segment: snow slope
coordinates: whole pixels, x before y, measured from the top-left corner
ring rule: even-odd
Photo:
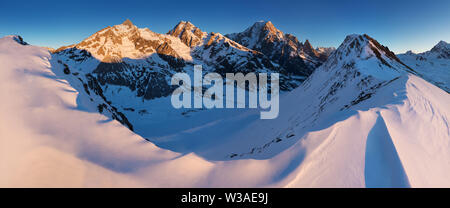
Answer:
[[[149,126],[148,134],[154,137],[149,142],[116,121],[89,109],[90,102],[82,102],[86,95],[76,90],[65,79],[60,67],[45,48],[20,44],[11,36],[0,39],[0,96],[4,98],[0,104],[0,187],[133,187],[137,186],[154,187],[450,187],[450,134],[448,124],[450,114],[448,93],[414,75],[374,40],[367,36],[352,35],[348,37],[327,62],[322,65],[302,86],[288,93],[283,94],[280,101],[280,116],[274,120],[259,120],[259,110],[216,110],[200,112],[189,117],[174,118],[173,122],[156,120]]]
[[[412,74],[410,69],[399,61],[389,50],[367,35],[350,35],[322,66],[317,69],[301,86],[283,97],[280,103],[280,116],[275,120],[254,122],[239,134],[228,145],[222,145],[223,149],[235,148],[230,155],[233,159],[254,158],[260,159],[291,158],[279,185],[293,187],[448,187],[450,183],[450,152],[449,107],[450,96],[444,91]],[[259,140],[256,144],[255,137]]]

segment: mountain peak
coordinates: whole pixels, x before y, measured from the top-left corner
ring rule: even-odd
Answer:
[[[304,44],[304,46],[308,47],[313,48],[308,39],[307,38]]]
[[[271,21],[258,21],[243,31],[243,32],[228,34],[227,37],[248,48],[262,53],[276,62],[281,63],[281,65],[288,73],[303,76],[308,76],[316,67],[324,62],[328,55],[324,54],[322,56],[308,43],[309,47],[304,48],[302,43],[293,35],[286,33],[286,34],[276,28]]]
[[[303,51],[307,54],[314,57],[319,57],[319,54],[317,52],[310,43],[308,39],[306,39],[305,43],[303,45]]]
[[[270,28],[273,27],[274,29],[274,26],[272,22],[270,21],[266,21],[260,20],[262,21],[255,22],[252,27],[266,28]]]
[[[124,58],[140,59],[158,51],[158,46],[162,41],[158,35],[147,29],[143,29],[141,30],[134,25],[128,18],[121,24],[110,27],[110,26],[104,28],[77,44],[61,47],[53,52],[58,53],[70,49],[75,48],[79,50],[84,50],[88,52],[97,59],[106,63],[111,63],[120,62]]]
[[[411,50],[408,50],[405,54],[412,55],[416,54]]]
[[[127,19],[121,24],[123,25],[132,27],[130,26],[134,26],[132,22],[128,19]]]
[[[446,52],[450,51],[450,44],[442,40],[439,43],[434,46],[431,50],[433,52]]]
[[[177,24],[173,29],[168,32],[168,34],[172,35],[175,33],[186,31],[190,31],[198,29],[199,30],[201,30],[189,21],[181,21],[177,23]],[[178,35],[173,35],[175,36],[177,36]]]
[[[182,21],[184,20],[180,21],[177,25],[184,25],[186,28],[186,26],[191,27],[195,27],[195,25],[194,25],[189,21]]]
[[[382,45],[377,41],[371,37],[366,34],[362,35],[357,34],[353,34],[347,36],[344,41],[339,47],[334,55],[333,60],[344,60],[348,61],[357,59],[365,61],[375,56],[381,64],[393,69],[397,70],[397,68],[406,68],[408,72],[415,73],[413,69],[406,65],[387,47]]]
[[[386,47],[382,45],[377,41],[371,37],[366,34],[361,35],[359,34],[351,34],[346,37],[344,41],[338,49],[339,50],[346,53],[346,55],[351,54],[349,53],[357,52],[358,54],[356,55],[371,55],[369,54],[363,54],[369,52],[367,51],[371,51],[377,55],[378,58],[380,52],[384,53],[387,56],[392,57],[393,52],[392,52]],[[369,50],[364,50],[364,48],[366,48]]]
[[[271,21],[257,21],[259,22],[255,22],[252,26],[247,29],[247,31],[257,32],[262,31],[267,31],[273,33],[281,33],[281,31],[280,31],[275,27]]]
[[[253,49],[257,48],[258,43],[267,42],[280,42],[284,39],[284,34],[279,30],[269,21],[258,21],[244,31],[240,33],[233,33],[226,36],[236,41],[249,48]]]
[[[197,27],[190,22],[188,21],[180,21],[174,28],[167,33],[169,35],[180,38],[183,43],[190,47],[193,47],[199,44],[204,36],[206,36],[206,33],[202,31]]]
[[[450,45],[445,41],[441,40],[437,45],[438,46],[445,46]]]

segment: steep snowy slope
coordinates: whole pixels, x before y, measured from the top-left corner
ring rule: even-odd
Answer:
[[[155,120],[151,123],[145,123],[147,135],[157,146],[132,132],[122,125],[98,113],[83,86],[72,86],[70,79],[78,79],[63,72],[65,67],[44,48],[19,44],[16,37],[0,38],[0,96],[4,98],[0,104],[0,187],[23,186],[89,186],[204,187],[423,187],[450,187],[450,131],[448,126],[450,97],[446,92],[410,73],[411,69],[403,65],[390,51],[368,36],[350,35],[333,55],[301,87],[282,95],[280,102],[280,116],[273,120],[259,120],[259,110],[234,109],[205,111],[185,117],[174,117],[170,120]],[[155,106],[163,107],[170,104],[163,99],[155,99]],[[160,118],[172,116],[171,112],[161,112]],[[116,113],[112,107],[106,106],[110,113]],[[89,93],[99,92],[92,89],[87,86]],[[101,102],[102,98],[98,95],[93,97]]]
[[[96,112],[90,112],[90,102],[84,102],[83,91],[76,91],[64,78],[63,72],[54,74],[54,67],[60,71],[57,61],[53,62],[51,54],[44,48],[22,44],[17,36],[8,36],[0,39],[0,95],[3,99],[0,105],[0,187],[160,187],[204,187],[227,186],[263,186],[268,184],[270,175],[276,174],[278,167],[273,167],[266,162],[250,161],[231,162],[221,161],[208,161],[191,152],[184,154],[161,149],[132,132],[124,126]],[[253,172],[261,169],[275,168],[266,172]],[[195,132],[194,128],[189,132]]]
[[[411,51],[404,54],[399,54],[398,56],[402,61],[416,70],[422,78],[436,85],[441,88],[450,93],[450,44],[443,41],[441,41],[429,51],[422,53],[416,54]]]

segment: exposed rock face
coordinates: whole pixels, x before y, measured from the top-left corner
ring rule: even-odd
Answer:
[[[25,42],[21,36],[17,35],[18,36],[14,36],[13,39],[18,43],[22,45],[30,45],[26,42]]]
[[[314,49],[307,39],[303,45],[295,36],[289,34],[285,34],[279,30],[269,21],[261,21],[254,24],[241,33],[229,34],[226,36],[249,48],[260,52],[269,57],[273,62],[277,63],[286,70],[288,74],[292,75],[309,76],[315,68],[325,61],[328,56],[327,54],[321,54]]]
[[[129,88],[137,96],[147,100],[170,95],[174,88],[170,83],[171,76],[178,72],[191,71],[194,64],[201,64],[205,72],[211,71],[223,74],[240,72],[244,73],[261,71],[266,72],[280,72],[280,88],[285,91],[297,87],[301,80],[291,79],[287,76],[286,70],[271,61],[268,57],[261,53],[247,48],[219,33],[207,33],[202,31],[189,22],[181,22],[172,30],[165,34],[158,34],[146,29],[139,29],[127,19],[124,23],[103,29],[77,44],[59,48],[54,53],[59,60],[73,68],[83,69],[79,73],[93,75],[106,92],[109,86],[121,86]]]
[[[303,52],[307,54],[312,57],[318,58],[319,57],[319,53],[313,48],[308,39],[307,39],[303,45]]]

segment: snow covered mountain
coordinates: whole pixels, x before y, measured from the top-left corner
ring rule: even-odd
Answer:
[[[450,44],[444,41],[441,41],[430,50],[422,53],[416,54],[410,51],[404,54],[399,54],[398,57],[405,63],[413,68],[418,72],[421,77],[430,82],[450,93]]]
[[[251,72],[264,71],[281,73],[281,90],[290,90],[299,85],[301,80],[293,78],[282,68],[259,52],[249,49],[237,43],[218,33],[206,33],[188,22],[181,22],[167,34],[158,34],[146,29],[139,29],[128,20],[122,24],[105,28],[78,44],[68,46],[57,49],[54,53],[59,56],[61,64],[66,64],[70,68],[83,69],[77,73],[84,75],[89,74],[96,78],[105,91],[107,85],[124,86],[135,92],[138,97],[142,97],[147,100],[167,96],[172,90],[168,83],[172,74],[183,71],[187,72],[192,70],[194,64],[201,64],[205,72],[212,71],[222,74],[230,72]]]
[[[204,73],[215,72],[225,76],[225,73],[272,72],[280,72],[280,89],[285,91],[292,90],[302,82],[305,77],[294,77],[285,69],[262,53],[245,47],[221,34],[212,32],[208,33],[202,31],[191,23],[182,21],[166,34],[157,34],[146,28],[141,29],[132,24],[129,19],[121,24],[103,29],[77,44],[62,47],[52,52],[52,66],[75,88],[86,95],[82,102],[90,103],[90,109],[107,115],[134,130],[134,125],[140,125],[145,130],[142,120],[153,120],[156,114],[160,114],[160,107],[152,105],[160,101],[151,101],[160,98],[166,102],[168,97],[176,86],[169,85],[172,75],[178,72],[185,72],[192,75],[194,64],[202,65]],[[177,116],[195,113],[195,111],[176,111]],[[171,106],[167,105],[163,111],[172,113]]]
[[[146,58],[132,59],[122,57],[131,50],[105,45],[105,50],[114,51],[115,56],[105,56],[93,49],[87,50],[70,47],[53,54],[45,48],[23,44],[24,40],[16,36],[7,36],[0,40],[0,96],[4,98],[0,104],[0,187],[117,187],[376,187],[450,187],[450,131],[448,123],[450,116],[450,95],[441,89],[416,76],[417,72],[407,66],[386,47],[367,35],[349,35],[332,55],[299,87],[280,96],[280,116],[273,120],[259,120],[259,109],[214,109],[193,113],[172,109],[168,97],[157,97],[147,100],[137,96],[128,86],[113,84],[102,86],[98,73],[93,71],[101,64],[112,64],[111,70],[137,77],[138,71],[117,67],[117,63],[138,64],[159,60],[158,73],[165,69],[167,62],[153,55]],[[186,48],[203,46],[188,38],[175,38]],[[100,37],[103,43],[112,41],[119,32],[112,29],[115,35]],[[226,37],[219,35],[211,40],[219,40],[217,44],[227,42]],[[149,54],[133,52],[136,57]],[[186,60],[179,53],[177,60]],[[195,35],[195,29],[186,29]],[[119,76],[109,79],[117,82]],[[106,58],[104,63],[96,58]],[[208,33],[203,40],[213,35]]]
[[[274,62],[278,63],[291,74],[308,77],[314,69],[326,60],[330,53],[331,48],[324,50],[315,50],[307,39],[303,44],[294,36],[290,34],[285,34],[279,30],[269,21],[261,21],[255,23],[244,31],[239,33],[228,34],[226,36],[245,46],[254,50],[259,51],[271,58]]]
[[[258,120],[249,124],[217,149],[211,149],[209,157],[226,154],[230,159],[239,161],[249,159],[268,160],[272,164],[283,163],[285,168],[281,175],[277,175],[278,185],[293,187],[435,187],[450,185],[450,176],[446,173],[450,168],[450,131],[448,123],[450,114],[448,104],[450,97],[447,93],[416,76],[414,71],[402,62],[386,47],[367,35],[349,35],[338,49],[298,88],[282,97],[280,107],[280,115],[277,119],[264,121]]]

